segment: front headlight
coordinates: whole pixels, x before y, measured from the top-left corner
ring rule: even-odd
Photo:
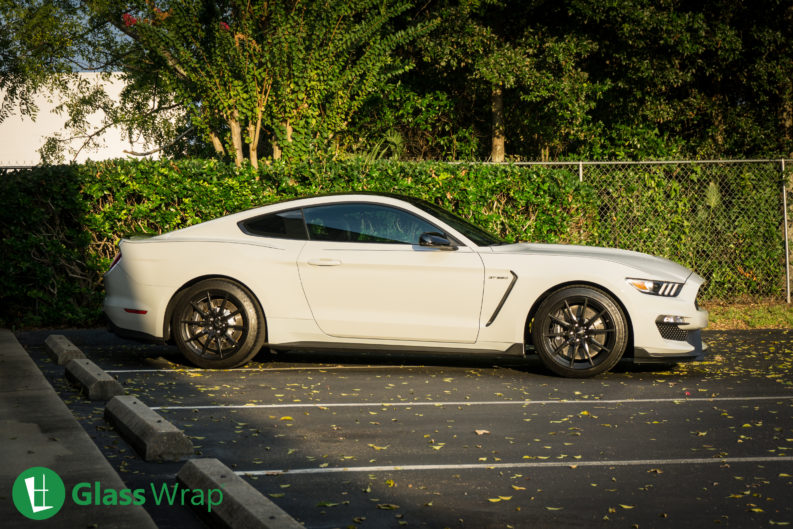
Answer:
[[[683,283],[642,279],[626,278],[627,282],[642,293],[667,297],[676,297],[682,289]]]

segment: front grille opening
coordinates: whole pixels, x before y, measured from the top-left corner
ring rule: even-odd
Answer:
[[[688,331],[683,329],[679,328],[677,324],[671,323],[655,322],[659,332],[664,339],[679,341],[687,341],[688,337]]]

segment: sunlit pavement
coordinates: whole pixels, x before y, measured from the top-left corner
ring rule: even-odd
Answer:
[[[704,333],[712,348],[706,361],[662,370],[621,365],[613,373],[587,380],[561,379],[546,372],[535,358],[523,363],[507,358],[364,354],[326,355],[300,353],[261,354],[247,368],[228,371],[197,370],[185,364],[174,347],[138,344],[117,339],[104,331],[60,331],[133,393],[188,434],[203,457],[217,457],[307,527],[515,527],[699,527],[703,526],[752,527],[793,524],[793,331],[737,331]],[[130,488],[172,481],[181,463],[146,463],[103,421],[104,403],[91,403],[78,395],[44,353],[43,342],[49,332],[39,331],[17,334],[52,384]],[[146,506],[160,527],[180,527],[189,519],[172,507]]]

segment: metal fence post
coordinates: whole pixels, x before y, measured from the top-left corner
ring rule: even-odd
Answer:
[[[786,300],[789,305],[791,302],[790,267],[789,236],[789,232],[787,208],[787,195],[786,191],[787,185],[787,179],[785,173],[785,161],[784,158],[781,162],[782,184],[783,209],[784,225],[785,253],[785,266],[786,288]]]
[[[579,182],[583,182],[583,162],[581,161],[578,162],[579,174]]]

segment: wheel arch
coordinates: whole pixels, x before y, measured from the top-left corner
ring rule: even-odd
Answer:
[[[572,287],[582,286],[594,288],[601,291],[606,294],[617,303],[625,316],[628,330],[628,341],[624,355],[624,357],[633,357],[633,346],[634,334],[631,316],[622,300],[609,289],[600,284],[588,281],[582,281],[578,280],[561,283],[549,288],[538,297],[533,304],[528,313],[524,325],[524,342],[528,345],[533,345],[531,334],[531,324],[537,311],[544,300],[554,293],[562,289]]]
[[[172,342],[173,338],[171,334],[171,322],[174,311],[183,292],[199,282],[207,280],[224,280],[232,283],[245,290],[255,302],[261,313],[264,319],[265,337],[265,343],[267,340],[268,327],[266,314],[260,301],[254,292],[244,283],[232,277],[219,274],[209,274],[194,278],[180,286],[172,296],[168,303],[164,314],[163,325],[163,339],[167,342]]]

